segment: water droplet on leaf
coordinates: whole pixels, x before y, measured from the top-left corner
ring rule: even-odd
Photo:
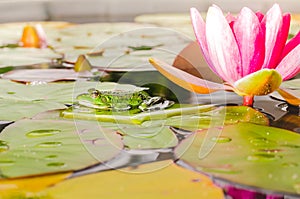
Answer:
[[[46,158],[44,159],[53,159],[59,157],[56,155],[49,155],[44,157]]]
[[[3,152],[7,151],[9,148],[8,144],[7,143],[7,142],[0,140],[0,153]]]
[[[0,166],[10,166],[14,165],[15,161],[11,160],[0,160]]]
[[[296,167],[299,165],[297,163],[293,162],[285,162],[287,163],[282,163],[282,166],[285,167]]]
[[[37,145],[37,147],[49,148],[54,147],[58,147],[62,145],[62,142],[56,142],[52,141],[54,142],[44,142]]]
[[[273,161],[281,158],[281,156],[272,154],[252,154],[254,155],[249,155],[247,158],[247,160],[252,161]]]
[[[47,166],[54,167],[61,167],[65,166],[65,163],[61,162],[50,162],[52,163],[48,163]]]
[[[228,137],[224,136],[216,136],[218,137],[213,137],[211,140],[217,143],[227,143],[231,141],[232,139]]]
[[[27,137],[38,137],[51,136],[57,134],[61,132],[60,130],[52,129],[43,129],[41,130],[37,130],[31,131],[26,134]]]

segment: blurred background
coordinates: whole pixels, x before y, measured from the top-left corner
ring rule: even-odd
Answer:
[[[267,11],[275,2],[279,4],[284,12],[300,13],[300,4],[299,0],[150,0],[69,0],[0,0],[0,23],[23,21],[66,21],[79,23],[92,22],[100,22],[133,21],[135,17],[142,14],[165,13],[188,13],[190,7],[196,7],[200,11],[205,12],[211,4],[215,4],[221,7],[226,12],[230,12],[234,13],[239,11],[242,7],[246,6],[256,10]]]

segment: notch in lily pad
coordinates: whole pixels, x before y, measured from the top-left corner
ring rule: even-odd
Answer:
[[[149,45],[134,46],[129,46],[127,47],[133,50],[133,51],[146,50],[152,50],[154,48],[159,47],[164,45],[162,44],[157,44],[159,45],[155,45],[149,46],[151,45],[147,46]]]

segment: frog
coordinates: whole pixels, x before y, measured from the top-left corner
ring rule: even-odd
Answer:
[[[142,111],[151,111],[163,109],[167,108],[173,105],[175,103],[172,101],[166,100],[163,98],[158,96],[156,97],[151,97],[148,93],[143,90],[134,92],[118,90],[110,91],[100,91],[94,88],[90,88],[87,93],[80,94],[76,98],[78,101],[79,105],[90,108],[102,110],[111,110],[124,111],[132,109],[139,109]]]

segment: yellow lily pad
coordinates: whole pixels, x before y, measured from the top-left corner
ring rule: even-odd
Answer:
[[[184,169],[174,164],[170,160],[142,165],[134,168],[128,168],[121,171],[116,170],[93,174],[71,179],[58,184],[57,185],[46,190],[48,195],[55,199],[77,199],[86,198],[90,199],[109,198],[151,199],[155,198],[158,199],[162,198],[165,199],[170,198],[174,199],[191,198],[212,198],[216,199],[224,197],[221,189],[215,186],[209,178],[198,173]]]

